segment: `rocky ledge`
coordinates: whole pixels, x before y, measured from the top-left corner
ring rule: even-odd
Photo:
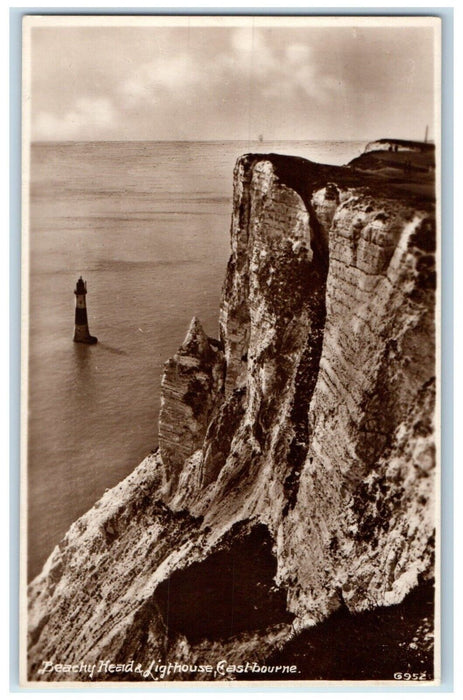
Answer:
[[[421,672],[427,680],[433,677],[433,595],[435,523],[435,234],[433,190],[360,168],[323,166],[298,158],[273,154],[242,156],[235,167],[230,259],[223,288],[218,340],[208,338],[195,318],[178,353],[164,367],[158,450],[76,522],[50,556],[41,574],[29,585],[29,680],[88,681],[84,671],[40,673],[45,660],[91,664],[107,658],[114,662],[214,664],[225,658],[236,664],[251,662],[296,663],[298,680],[347,678],[392,679],[395,671]],[[225,680],[198,670],[178,672],[174,680]],[[128,667],[116,680],[147,680]],[[115,680],[103,666],[93,681]],[[227,671],[226,679],[244,680],[245,674]],[[335,656],[326,651],[337,639]],[[394,654],[379,654],[386,645]]]

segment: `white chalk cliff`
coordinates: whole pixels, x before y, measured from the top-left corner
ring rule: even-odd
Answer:
[[[223,658],[241,661],[275,658],[309,630],[321,630],[335,614],[361,621],[362,614],[404,604],[408,596],[432,583],[435,527],[435,280],[433,203],[385,180],[364,176],[352,169],[323,166],[287,156],[246,155],[235,166],[230,259],[224,283],[217,340],[208,338],[195,318],[178,353],[164,365],[158,449],[72,526],[29,588],[29,678],[37,680],[89,680],[80,673],[38,674],[45,658],[71,663],[110,659],[117,662],[161,660],[214,663]],[[430,615],[423,611],[403,649],[405,663],[410,654],[409,641],[419,647],[418,665],[432,647]],[[103,672],[92,680],[115,680]],[[193,679],[211,680],[197,672]]]

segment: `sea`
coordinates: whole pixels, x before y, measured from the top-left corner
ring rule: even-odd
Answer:
[[[28,578],[33,579],[74,520],[87,511],[102,494],[129,474],[157,444],[157,425],[160,402],[160,383],[164,363],[181,345],[193,314],[199,317],[207,333],[217,338],[220,295],[230,248],[229,238],[234,164],[241,154],[253,152],[299,155],[314,161],[342,165],[363,152],[365,141],[295,141],[273,142],[263,141],[189,142],[98,142],[32,143],[30,158],[28,442]],[[87,282],[87,304],[90,333],[98,337],[98,345],[88,346],[73,343],[75,285],[80,274]]]

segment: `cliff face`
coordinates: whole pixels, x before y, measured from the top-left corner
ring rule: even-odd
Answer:
[[[347,615],[401,603],[412,590],[433,576],[434,497],[435,285],[433,208],[386,182],[358,182],[352,170],[317,165],[297,158],[272,155],[241,157],[235,168],[230,258],[220,307],[220,340],[208,339],[195,318],[182,347],[164,368],[158,450],[72,526],[29,589],[29,678],[41,680],[88,680],[81,672],[38,674],[44,659],[128,662],[132,658],[148,665],[151,659],[214,663],[225,656],[234,662],[268,658],[302,631],[343,610]],[[427,652],[432,646],[429,628],[417,621]],[[212,680],[198,672],[174,677]],[[93,680],[111,680],[104,670]]]

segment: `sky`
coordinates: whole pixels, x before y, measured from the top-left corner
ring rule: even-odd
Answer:
[[[368,140],[383,137],[423,139],[427,124],[430,138],[434,138],[434,66],[433,29],[429,27],[250,26],[231,27],[151,26],[43,26],[31,28],[30,77],[30,123],[32,140],[250,140],[262,134],[265,140],[303,139]]]

